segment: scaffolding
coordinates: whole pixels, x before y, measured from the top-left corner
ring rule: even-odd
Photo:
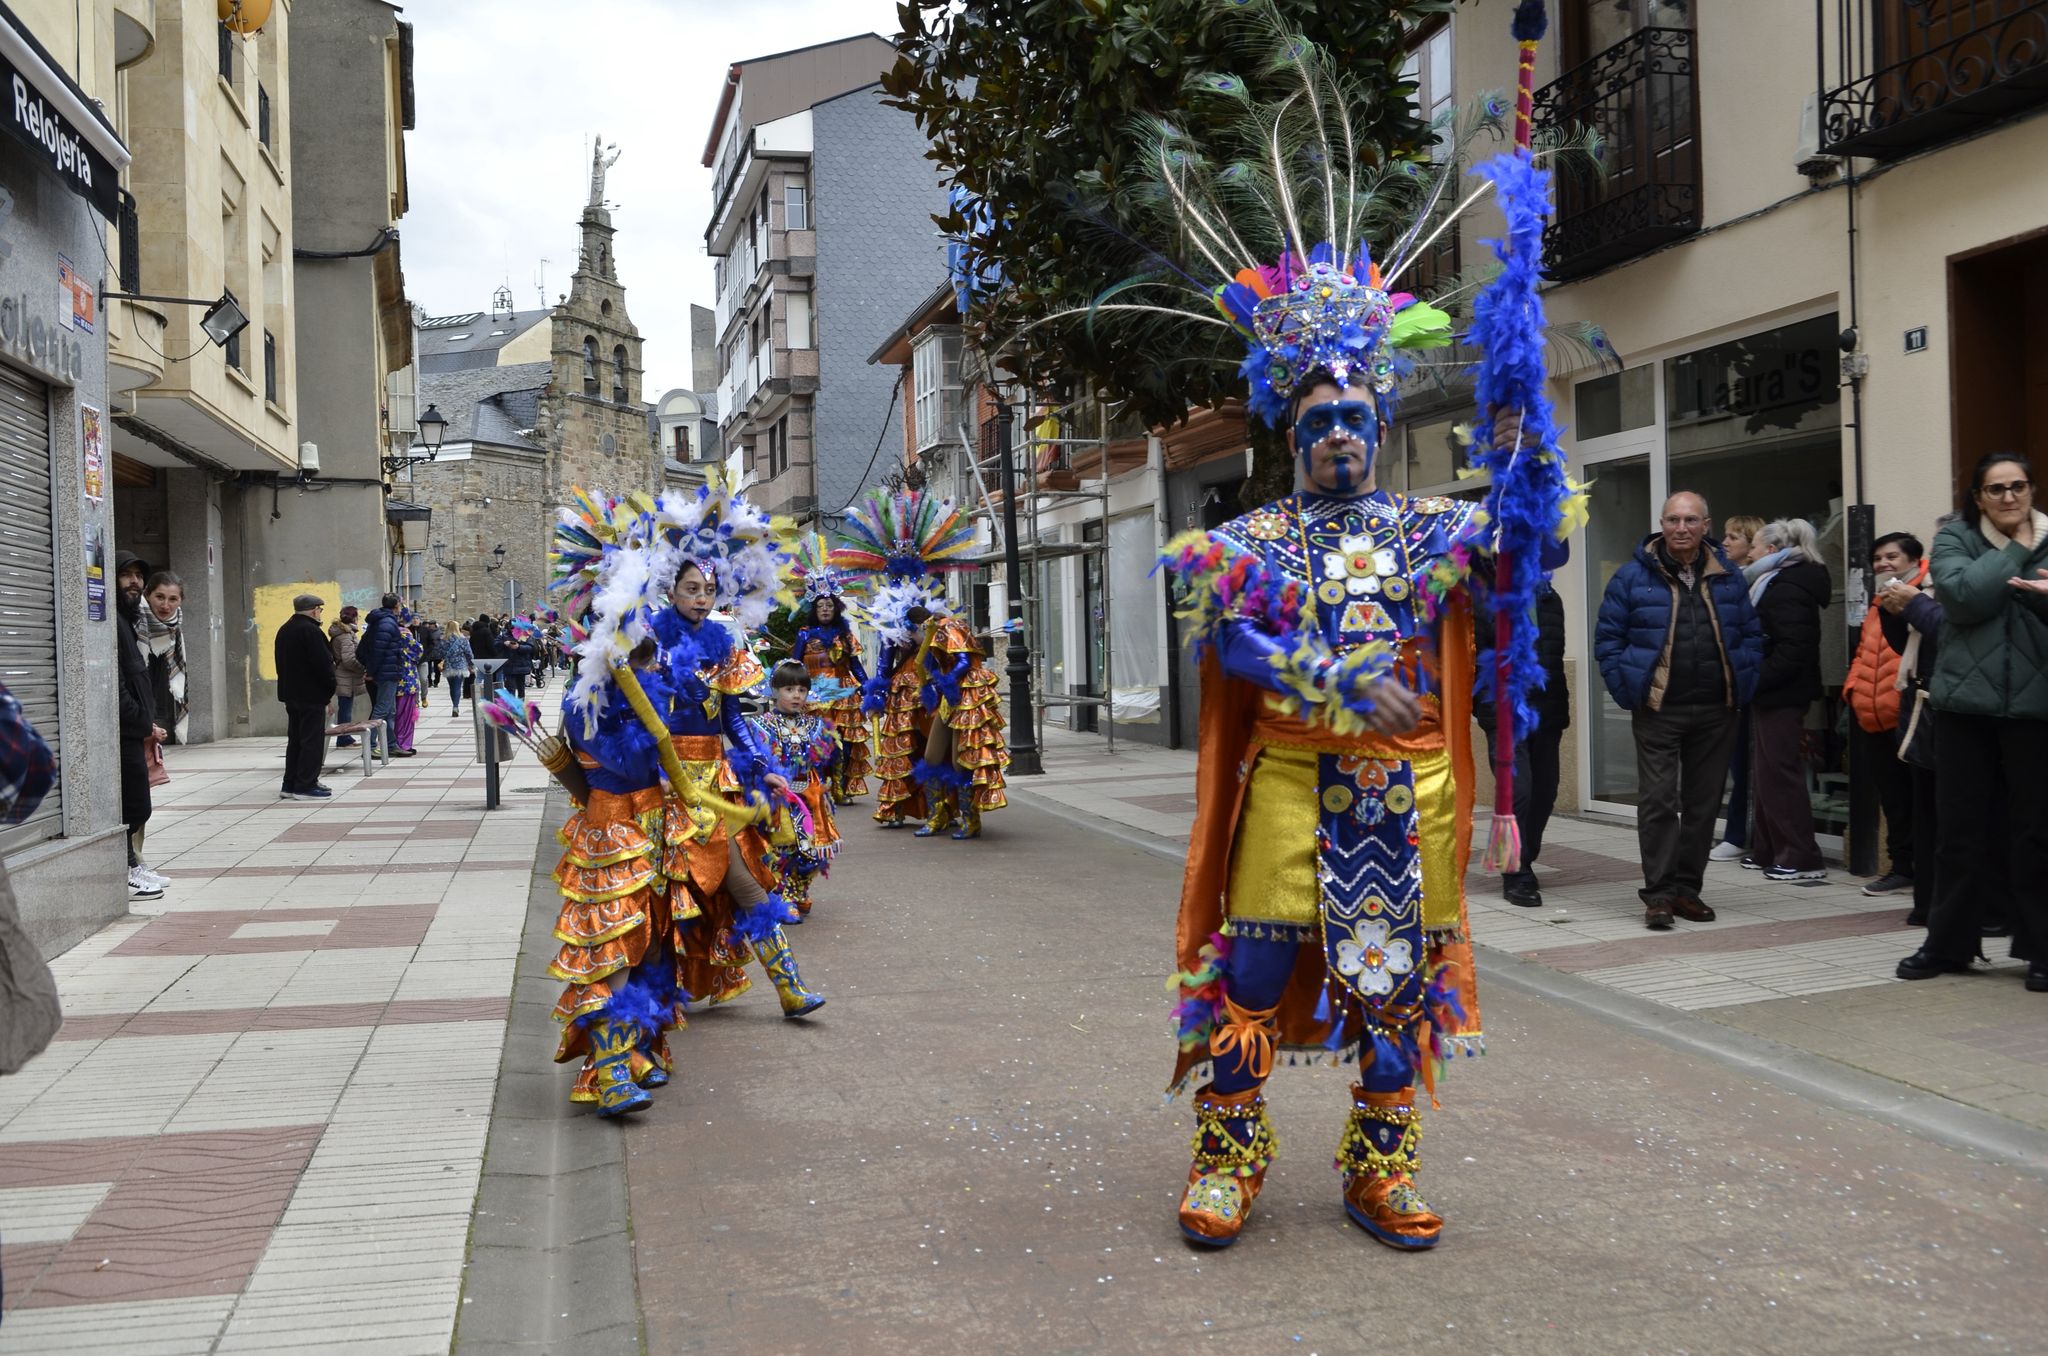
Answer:
[[[1099,713],[1108,753],[1115,750],[1113,609],[1108,568],[1110,513],[1110,409],[1104,402],[1084,398],[1057,405],[1029,406],[1013,437],[1018,500],[1019,599],[1030,655],[1035,734],[1041,748],[1049,709],[1093,709]],[[1100,691],[1050,691],[1048,645],[1064,645],[1064,637],[1045,636],[1047,564],[1072,558],[1099,560]],[[988,518],[993,549],[973,558],[975,565],[1006,566],[1003,507],[989,483],[1001,478],[1001,418],[993,416],[982,422],[979,439],[970,441],[963,426],[960,435],[981,508]],[[1046,541],[1044,518],[1063,507],[1094,502],[1099,540]],[[1095,420],[1095,437],[1066,436],[1091,412]],[[1080,466],[1093,451],[1096,477],[1084,482]]]

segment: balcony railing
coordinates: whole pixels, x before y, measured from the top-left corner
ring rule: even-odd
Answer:
[[[1549,273],[1560,279],[1585,275],[1697,232],[1701,224],[1699,117],[1692,30],[1646,27],[1540,89],[1534,108],[1539,124],[1564,129],[1588,128],[1600,134],[1602,173],[1567,167],[1557,176],[1555,217],[1544,235]]]
[[[2048,102],[2048,0],[1814,0],[1824,34],[1829,8],[1835,9],[1834,68],[1830,79],[1826,50],[1821,53],[1820,149],[1830,154],[1888,158],[1957,137],[2030,106]]]

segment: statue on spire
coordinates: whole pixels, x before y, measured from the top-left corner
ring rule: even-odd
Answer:
[[[621,152],[616,144],[606,146],[601,134],[594,137],[589,206],[597,208],[604,207],[604,189],[607,172],[619,159]]]

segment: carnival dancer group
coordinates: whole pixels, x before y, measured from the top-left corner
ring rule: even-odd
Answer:
[[[1515,742],[1534,726],[1536,602],[1584,511],[1584,489],[1568,478],[1546,394],[1545,351],[1562,342],[1612,361],[1597,329],[1547,326],[1537,292],[1552,157],[1573,148],[1532,146],[1532,77],[1544,6],[1523,0],[1514,13],[1520,77],[1515,105],[1496,97],[1438,119],[1433,157],[1368,164],[1348,140],[1356,109],[1379,95],[1260,5],[1247,31],[1301,87],[1270,106],[1245,101],[1235,145],[1193,145],[1169,119],[1135,126],[1133,211],[1156,217],[1145,268],[1076,310],[1108,333],[1124,313],[1148,325],[1175,309],[1241,338],[1248,412],[1285,436],[1297,489],[1217,528],[1176,539],[1161,556],[1202,669],[1197,800],[1176,927],[1171,1095],[1191,1091],[1196,1132],[1176,1219],[1191,1242],[1217,1248],[1239,1240],[1280,1147],[1263,1091],[1281,1060],[1354,1066],[1349,1113],[1334,1152],[1343,1212],[1367,1237],[1408,1252],[1436,1246],[1445,1222],[1419,1191],[1421,1117],[1451,1056],[1484,1049],[1463,883],[1474,825],[1473,700],[1494,707],[1491,871],[1519,869],[1512,791]],[[690,1002],[723,1002],[744,990],[748,954],[764,964],[791,1016],[815,1010],[781,928],[800,916],[839,843],[829,812],[877,780],[878,824],[971,839],[1004,799],[1005,752],[993,672],[931,582],[970,549],[966,522],[924,495],[878,495],[853,514],[840,545],[790,561],[767,521],[717,487],[688,503],[585,504],[563,566],[590,621],[569,706],[571,742],[591,782],[563,863],[561,1058],[586,1060],[575,1087],[610,1113],[634,1108],[670,1066],[664,1040]],[[1465,431],[1481,495],[1409,498],[1381,484],[1377,460],[1403,383],[1469,368],[1479,416]],[[1461,213],[1490,193],[1505,221],[1490,277],[1447,285],[1434,300],[1471,292],[1468,325],[1400,286]],[[763,623],[786,571],[805,594],[794,654],[773,675],[773,711],[748,722],[732,703],[763,679],[743,636]],[[872,675],[863,670],[847,617],[853,597],[881,645]],[[1514,142],[1458,183],[1472,146],[1510,135]],[[1220,78],[1212,97],[1244,96]]]
[[[555,878],[562,898],[550,975],[563,982],[556,1061],[578,1066],[568,1097],[607,1118],[647,1109],[677,1068],[671,1040],[692,1008],[730,1003],[751,989],[750,962],[761,965],[787,1018],[809,1018],[827,1001],[804,982],[786,928],[804,921],[843,842],[836,812],[865,796],[871,770],[882,782],[877,824],[892,829],[918,816],[921,834],[979,837],[983,812],[1003,806],[1007,750],[989,673],[974,635],[951,612],[942,577],[968,567],[973,529],[952,505],[916,491],[878,491],[851,511],[836,547],[764,515],[740,493],[715,480],[698,491],[608,499],[578,491],[555,532],[554,578],[577,663],[557,721],[528,698],[506,691],[487,702],[486,717],[531,743],[574,801]],[[778,609],[789,616],[793,639],[778,657],[768,623]],[[862,658],[863,630],[882,638],[881,661],[871,679]],[[879,715],[884,737],[871,765],[868,718]]]

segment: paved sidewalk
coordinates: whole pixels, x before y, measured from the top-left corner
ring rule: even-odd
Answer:
[[[1634,826],[1609,820],[1553,819],[1537,869],[1546,904],[1539,911],[1516,908],[1500,898],[1496,880],[1476,872],[1467,880],[1475,940],[1485,949],[1505,951],[1606,988],[1702,1016],[2040,1128],[2048,1129],[2048,999],[2023,990],[2024,964],[2004,958],[2004,943],[1987,942],[1992,974],[1905,984],[1892,971],[1924,934],[1903,924],[1910,899],[1862,897],[1860,880],[1837,868],[1817,887],[1773,883],[1732,863],[1709,865],[1708,895],[1719,919],[1655,934],[1643,927]],[[1181,856],[1194,815],[1194,755],[1120,740],[1114,756],[1094,737],[1053,729],[1046,738],[1044,777],[1013,778],[1012,789],[1039,804],[1095,819]]]
[[[446,1352],[452,1331],[544,797],[545,775],[527,758],[508,767],[503,808],[486,816],[470,721],[436,704],[422,717],[418,758],[394,761],[368,778],[338,750],[324,775],[337,794],[327,803],[278,800],[282,739],[242,740],[170,751],[171,784],[159,790],[146,853],[173,885],[55,961],[67,1021],[56,1042],[18,1075],[0,1080],[0,1235],[4,1235],[5,1303],[0,1352]]]

